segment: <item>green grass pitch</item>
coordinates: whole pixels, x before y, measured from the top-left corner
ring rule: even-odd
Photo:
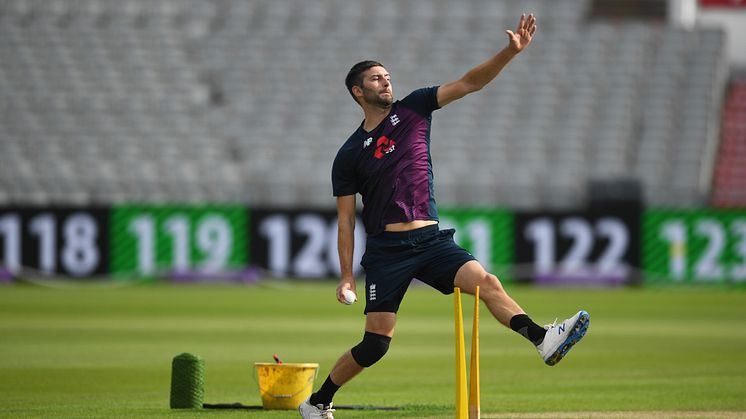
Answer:
[[[0,286],[0,417],[47,418],[52,417],[101,418],[296,418],[293,411],[213,410],[177,411],[169,409],[171,358],[181,352],[192,352],[205,358],[205,403],[262,404],[253,374],[253,362],[270,362],[275,352],[286,362],[319,362],[320,369],[315,388],[319,386],[342,351],[357,343],[362,335],[362,303],[344,307],[333,299],[336,282],[268,281],[256,286],[190,286],[144,285],[114,289],[52,289],[28,285]],[[591,326],[585,339],[556,367],[546,367],[528,341],[496,323],[482,304],[481,325],[481,403],[483,417],[746,417],[746,292],[742,289],[677,288],[592,290],[543,289],[512,286],[509,291],[539,324],[571,316],[580,307],[591,312]],[[399,412],[337,410],[338,419],[378,417],[453,418],[454,376],[453,299],[428,288],[412,287],[406,296],[390,351],[381,362],[352,381],[337,394],[336,404],[400,406]],[[471,297],[463,297],[467,350],[469,345]]]

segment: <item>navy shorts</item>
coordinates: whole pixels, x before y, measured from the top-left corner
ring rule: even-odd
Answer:
[[[367,237],[366,250],[361,262],[366,274],[366,301],[365,312],[397,312],[410,283],[415,278],[446,294],[453,293],[455,275],[460,267],[467,262],[475,259],[471,254],[456,244],[453,239],[454,229],[440,230],[437,224],[405,232],[383,232]]]

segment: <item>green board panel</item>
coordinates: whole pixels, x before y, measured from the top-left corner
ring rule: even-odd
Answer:
[[[122,205],[113,207],[111,217],[111,272],[115,274],[151,276],[177,271],[192,271],[221,272],[246,267],[248,259],[248,212],[245,207],[216,205],[194,206],[166,205],[159,206],[137,205]]]
[[[652,209],[645,212],[643,218],[643,267],[648,283],[663,282],[708,283],[746,283],[746,211],[710,210],[672,210]]]

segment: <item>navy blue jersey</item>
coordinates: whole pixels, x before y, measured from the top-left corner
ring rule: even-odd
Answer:
[[[437,220],[438,216],[435,202],[430,147],[431,113],[439,107],[437,101],[437,86],[416,90],[401,100],[393,103],[389,115],[372,131],[366,132],[361,125],[340,148],[334,161],[332,171],[332,183],[334,197],[361,193],[363,205],[363,222],[368,234],[380,233],[387,224],[420,220]]]

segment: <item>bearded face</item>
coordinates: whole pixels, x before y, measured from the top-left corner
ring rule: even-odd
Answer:
[[[390,88],[381,90],[363,87],[363,99],[366,103],[382,108],[390,108],[394,100]]]
[[[392,106],[394,99],[390,76],[384,67],[377,66],[371,68],[364,74],[361,89],[363,94],[362,99],[365,103],[378,107],[386,109]]]

